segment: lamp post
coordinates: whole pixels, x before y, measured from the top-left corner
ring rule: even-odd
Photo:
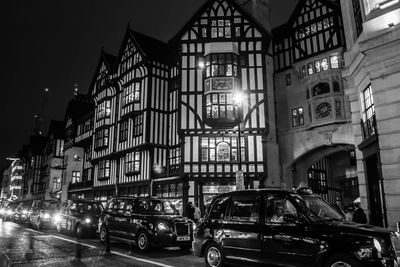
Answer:
[[[236,91],[234,94],[234,103],[236,111],[235,115],[238,123],[238,145],[237,143],[238,151],[238,169],[236,173],[236,190],[240,190],[245,189],[244,176],[242,168],[242,164],[241,137],[241,124],[242,122],[240,110],[239,108],[242,106],[243,100],[243,95],[240,91]]]

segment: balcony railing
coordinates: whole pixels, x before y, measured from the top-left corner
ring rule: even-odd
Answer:
[[[93,185],[93,181],[85,181],[81,182],[75,183],[70,182],[68,188],[68,190],[75,190],[80,189],[91,188]]]
[[[377,134],[377,130],[376,119],[375,114],[365,121],[365,122],[361,120],[361,130],[363,138],[364,139],[366,139],[376,134]]]

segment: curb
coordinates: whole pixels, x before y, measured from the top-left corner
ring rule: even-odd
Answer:
[[[2,251],[0,249],[0,266],[4,267],[8,267],[9,265],[9,259],[7,255]]]

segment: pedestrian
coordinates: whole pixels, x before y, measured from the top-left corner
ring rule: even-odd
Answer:
[[[194,220],[194,210],[195,212],[193,205],[192,201],[191,203],[190,201],[189,204],[188,203],[186,214],[187,212],[187,217],[192,220]]]
[[[354,210],[354,206],[352,205],[347,205],[345,208],[345,217],[347,221],[353,221]]]
[[[359,196],[354,202],[354,206],[355,208],[353,216],[353,222],[364,224],[368,223],[367,222],[367,217],[362,208],[361,207],[361,200]]]
[[[195,204],[193,205],[194,211],[194,219],[195,223],[198,223],[201,217],[201,212],[199,208],[199,206],[198,208]]]

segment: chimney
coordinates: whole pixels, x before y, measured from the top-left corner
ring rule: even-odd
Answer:
[[[270,19],[270,1],[272,0],[235,0],[238,5],[239,5],[250,14],[255,18],[255,19],[266,31],[270,33],[271,32]]]

